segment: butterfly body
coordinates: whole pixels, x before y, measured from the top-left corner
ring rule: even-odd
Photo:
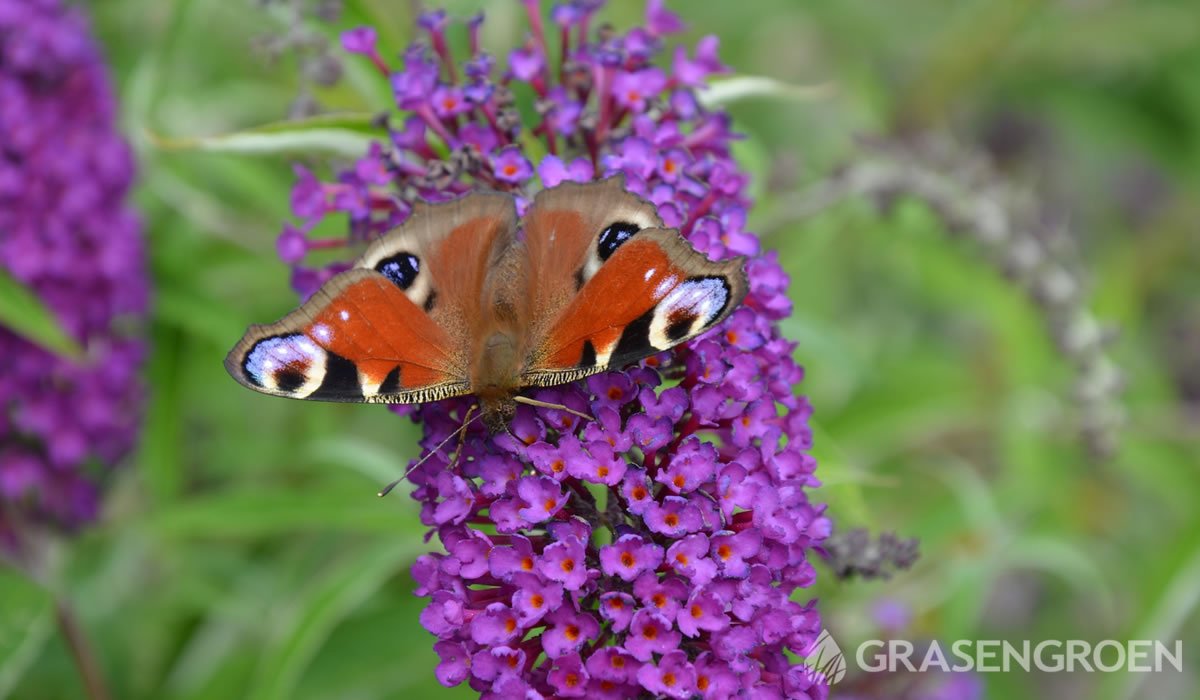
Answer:
[[[496,193],[475,193],[451,202],[417,206],[407,223],[375,240],[352,269],[335,276],[298,309],[276,323],[251,327],[226,358],[226,368],[236,380],[255,391],[292,398],[354,402],[419,403],[468,394],[476,395],[486,425],[501,431],[514,414],[518,395],[526,387],[552,386],[632,363],[701,334],[723,320],[746,295],[746,281],[741,259],[711,262],[661,221],[652,205],[626,191],[616,178],[594,183],[565,183],[538,194],[523,220],[518,221],[513,197]]]
[[[471,391],[478,399],[485,423],[493,432],[497,432],[507,425],[517,408],[514,399],[520,389],[520,370],[521,356],[518,339],[514,333],[496,331],[485,339],[476,362],[477,372],[472,376]]]

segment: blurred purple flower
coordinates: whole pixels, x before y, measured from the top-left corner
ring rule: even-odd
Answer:
[[[139,221],[125,202],[135,169],[131,152],[117,131],[114,98],[101,53],[80,10],[57,0],[0,0],[0,269],[38,295],[66,331],[86,352],[79,361],[57,356],[0,327],[0,354],[6,363],[0,381],[0,548],[16,555],[27,527],[43,525],[73,531],[96,518],[105,475],[132,449],[144,393],[137,376],[144,354],[143,342],[119,328],[146,311],[147,283]]]
[[[894,663],[873,671],[852,673],[839,682],[837,698],[848,700],[982,700],[985,694],[981,674],[971,671],[956,671],[934,665],[917,671],[907,670],[903,663]],[[872,617],[877,628],[876,637],[883,640],[903,640],[914,647],[913,656],[918,659],[927,658],[931,642],[922,639],[912,623],[914,612],[906,602],[892,598],[880,598],[872,607]],[[942,642],[941,649],[949,649],[948,645]]]
[[[777,324],[791,312],[786,276],[773,256],[761,254],[757,237],[745,230],[748,178],[731,158],[729,116],[702,108],[691,89],[721,70],[715,38],[703,39],[692,60],[684,49],[670,74],[652,63],[683,24],[658,1],[649,2],[646,26],[622,35],[594,28],[596,0],[559,3],[544,22],[537,0],[525,0],[531,33],[502,66],[478,49],[476,20],[468,26],[470,53],[460,65],[449,54],[451,25],[439,14],[421,22],[430,43],[410,46],[401,69],[380,65],[405,115],[391,123],[388,147],[324,184],[301,170],[291,199],[298,224],[286,229],[279,251],[292,262],[299,231],[310,248],[330,244],[305,237],[327,214],[350,214],[350,242],[362,242],[403,223],[415,198],[441,202],[479,188],[510,192],[523,210],[539,187],[622,174],[629,190],[653,201],[666,221],[712,259],[746,254],[750,289],[745,303],[718,331],[627,370],[601,374],[573,384],[528,392],[532,397],[589,412],[596,420],[584,422],[563,411],[520,406],[508,433],[492,436],[476,424],[469,428],[459,457],[436,453],[411,474],[423,519],[445,547],[413,565],[418,594],[430,599],[421,622],[437,638],[438,680],[447,685],[466,682],[485,697],[726,697],[742,688],[756,697],[826,697],[824,684],[798,680],[803,670],[787,653],[804,656],[818,636],[821,622],[813,604],[792,602],[791,595],[815,580],[810,555],[830,531],[823,507],[808,502],[806,490],[816,485],[806,400],[792,393],[803,374]],[[430,450],[460,426],[471,398],[396,409],[424,424],[423,449]],[[309,269],[294,261],[297,290],[306,295],[328,269]],[[367,30],[353,30],[344,43],[381,64]],[[517,110],[516,93],[533,94],[533,110]],[[388,178],[370,177],[380,162]]]

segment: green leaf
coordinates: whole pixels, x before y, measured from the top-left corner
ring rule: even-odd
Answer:
[[[35,294],[4,270],[0,269],[0,324],[17,334],[49,351],[71,359],[81,359],[84,351],[67,333],[54,314]]]
[[[378,486],[363,480],[361,488],[346,489],[325,485],[322,490],[305,491],[282,488],[237,491],[207,498],[192,498],[157,515],[145,526],[146,530],[170,537],[230,537],[249,538],[293,533],[298,530],[327,531],[344,531],[360,533],[402,533],[414,531],[414,521],[409,508],[398,508],[393,500],[377,498]]]
[[[346,113],[312,117],[271,123],[241,131],[216,136],[175,138],[149,134],[149,140],[162,150],[192,150],[257,155],[322,152],[353,157],[363,156],[371,142],[382,136],[382,132],[374,123],[374,115],[362,113]]]
[[[737,76],[730,78],[711,82],[698,91],[698,98],[705,107],[714,107],[754,98],[768,98],[795,101],[812,101],[825,99],[834,94],[834,86],[828,82],[804,86],[788,84],[766,76]]]
[[[330,464],[361,474],[381,486],[400,476],[407,467],[407,457],[376,443],[361,438],[338,435],[313,440],[304,456],[306,461],[320,465]]]
[[[8,697],[25,673],[37,658],[43,646],[51,635],[53,602],[49,592],[14,571],[0,568],[0,697]]]
[[[417,537],[407,542],[391,538],[384,539],[332,564],[321,578],[295,598],[288,607],[293,613],[270,616],[276,623],[273,632],[274,641],[265,649],[260,661],[254,689],[248,696],[258,698],[292,698],[303,673],[332,632],[343,619],[379,590],[400,568],[426,549]]]
[[[1128,638],[1142,640],[1156,640],[1170,646],[1174,640],[1186,639],[1185,629],[1188,620],[1194,619],[1197,610],[1200,606],[1200,538],[1194,526],[1180,530],[1189,533],[1187,546],[1184,550],[1186,555],[1179,563]],[[1101,697],[1128,700],[1144,696],[1141,686],[1147,681],[1146,674],[1136,673],[1124,673],[1106,679],[1106,692]]]

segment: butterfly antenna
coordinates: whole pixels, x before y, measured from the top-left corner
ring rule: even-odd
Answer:
[[[595,420],[592,416],[573,409],[562,404],[547,402],[542,401],[522,396],[515,396],[513,399],[515,402],[542,408],[562,410],[586,420]]]
[[[482,414],[471,417],[479,405],[472,405],[468,412],[465,420],[458,428],[427,453],[417,462],[403,473],[402,476],[385,486],[377,495],[381,497],[387,496],[398,484],[407,479],[409,475],[436,454],[448,443],[456,437],[461,436],[458,451],[452,464],[456,463],[465,441],[465,431],[474,420],[479,418]]]

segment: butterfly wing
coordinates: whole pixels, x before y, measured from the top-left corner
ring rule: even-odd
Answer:
[[[416,403],[469,393],[471,330],[478,322],[483,289],[491,264],[511,243],[517,226],[513,199],[500,194],[474,194],[450,203],[417,206],[406,224],[374,241],[353,268],[334,277],[303,305],[274,324],[251,327],[226,358],[226,368],[237,381],[253,390],[286,397],[349,402]]]
[[[673,230],[663,229],[652,205],[625,191],[620,180],[612,179],[599,183],[572,186],[562,193],[563,184],[538,197],[526,218],[526,243],[530,251],[532,283],[536,300],[531,353],[521,382],[528,385],[546,386],[563,383],[610,368],[618,368],[693,338],[721,322],[743,299],[748,288],[741,258],[711,262]]]

